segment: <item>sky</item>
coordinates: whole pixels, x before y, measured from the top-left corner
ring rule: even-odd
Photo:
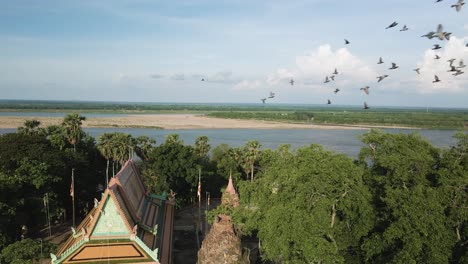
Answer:
[[[432,0],[356,0],[352,1],[334,0],[263,1],[241,0],[74,0],[0,0],[0,99],[112,101],[202,103],[259,103],[272,92],[277,95],[266,104],[325,104],[329,98],[335,105],[362,105],[365,100],[371,106],[468,107],[468,68],[461,69],[467,73],[457,76],[451,76],[447,60],[454,57],[456,67],[461,59],[468,63],[468,5],[458,12],[450,6],[458,0],[445,0],[439,3]],[[420,36],[436,29],[438,24],[443,24],[445,31],[453,33],[450,40],[427,39]],[[339,73],[333,82],[323,83],[325,76],[331,76],[336,67]],[[359,88],[370,86],[370,95],[365,95]],[[376,77],[385,74],[390,76],[378,84]],[[395,28],[384,29],[394,21],[399,23]],[[392,61],[400,67],[395,70],[389,70]],[[432,50],[434,43],[443,47],[439,51]],[[434,75],[439,75],[441,82],[433,83]],[[401,32],[402,25],[407,25],[410,30]],[[385,64],[377,65],[379,57],[383,58]],[[350,45],[344,45],[344,39],[349,39]],[[332,93],[337,88],[341,89],[338,94]],[[419,76],[414,68],[421,68]],[[437,53],[441,60],[433,59]],[[289,84],[290,79],[294,79],[294,85]]]

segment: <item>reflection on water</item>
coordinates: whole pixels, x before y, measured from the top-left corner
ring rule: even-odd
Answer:
[[[209,142],[213,148],[218,145],[224,143],[234,147],[243,146],[248,140],[258,140],[262,144],[262,148],[268,148],[275,149],[282,144],[290,144],[293,149],[312,144],[318,144],[329,150],[345,154],[356,158],[360,149],[363,145],[359,140],[359,136],[369,131],[365,129],[360,130],[312,129],[276,129],[272,130],[256,129],[208,129],[186,130],[163,130],[136,128],[89,128],[84,130],[96,138],[103,133],[110,132],[118,132],[129,133],[135,137],[145,135],[153,138],[160,144],[165,141],[165,137],[169,134],[177,133],[185,144],[194,144],[196,138],[203,135],[209,137]],[[457,143],[453,136],[457,132],[453,130],[418,130],[396,129],[384,129],[390,133],[408,133],[417,132],[430,141],[435,147],[446,148]],[[14,132],[16,129],[0,129],[0,134]]]

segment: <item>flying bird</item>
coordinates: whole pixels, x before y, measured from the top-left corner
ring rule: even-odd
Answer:
[[[449,60],[446,61],[449,62],[449,65],[452,66],[454,61],[456,60],[453,58]]]
[[[345,43],[345,45],[347,45],[351,43],[346,39],[344,39]]]
[[[457,76],[463,74],[464,72],[460,70],[457,70],[457,72],[451,75]]]
[[[386,29],[392,28],[398,25],[398,24],[396,21],[394,22],[387,27]]]
[[[384,79],[388,77],[388,75],[385,75],[377,77],[378,78],[378,82],[380,82]]]
[[[439,38],[437,39],[442,40],[446,39],[449,40],[450,38],[451,33],[445,32],[443,30],[443,25],[441,24],[439,24],[437,29],[437,33],[436,31],[433,36]]]
[[[340,89],[336,88],[334,92],[336,95],[340,90]]]
[[[405,24],[402,29],[399,31],[405,31],[409,30],[409,29]]]
[[[328,98],[327,104],[331,104],[331,100],[329,99]]]
[[[464,0],[458,0],[457,4],[453,5],[451,5],[452,8],[455,7],[457,12],[460,12],[462,7],[465,3],[464,4]]]
[[[438,0],[434,3],[437,3],[442,1],[444,0]]]
[[[455,66],[449,66],[452,68],[446,72],[457,72],[458,71]]]
[[[439,60],[441,57],[440,56],[436,54],[434,59],[437,60]]]
[[[335,81],[335,75],[331,75],[330,78],[332,81]]]
[[[379,62],[376,64],[383,64],[384,63],[381,56],[379,59]]]
[[[204,77],[203,79],[202,77],[201,81],[205,81]]]
[[[417,68],[413,70],[416,71],[417,74],[420,74],[420,68]]]
[[[324,82],[325,83],[331,82],[330,81],[328,76],[327,75],[326,78]]]
[[[290,86],[293,86],[295,81],[292,79],[288,82],[292,85]]]
[[[435,75],[434,77],[435,81],[434,79],[433,83],[441,82],[441,81],[437,75]]]
[[[422,37],[428,37],[426,38],[431,39],[435,37],[436,32],[430,31],[432,32],[430,32],[425,35],[420,36]]]
[[[400,67],[395,64],[397,63],[392,63],[392,67],[388,69],[393,70],[398,68]]]
[[[438,44],[434,44],[434,48],[433,46],[432,50],[437,50],[443,48]]]
[[[367,86],[363,88],[360,88],[360,90],[364,91],[368,96],[369,92],[369,88],[371,87]]]
[[[275,97],[275,93],[274,92],[270,92],[270,96],[267,98],[274,98]]]
[[[335,68],[334,72],[331,74],[338,75],[339,74],[337,70],[337,68]]]
[[[467,66],[465,65],[463,60],[460,60],[459,65],[457,68],[464,68]]]
[[[261,98],[263,99],[259,99],[261,100],[264,105],[266,103],[264,102],[268,99],[266,98]]]
[[[364,107],[362,108],[367,109],[371,108],[366,104],[368,103],[364,102]]]

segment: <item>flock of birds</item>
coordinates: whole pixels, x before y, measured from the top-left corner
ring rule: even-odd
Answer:
[[[435,38],[442,41],[449,40],[452,33],[444,31],[442,24],[439,24],[436,30],[430,32],[420,37],[425,37],[431,40]],[[461,70],[466,67],[466,66],[461,58],[456,66],[455,63],[456,59],[452,58],[448,60],[449,64],[449,68],[448,72],[452,72],[454,77],[465,73]],[[333,82],[339,74],[338,69],[336,68],[330,75],[326,76],[324,82],[325,84]],[[456,9],[457,13],[461,11],[462,7],[465,3],[464,0],[460,0],[455,4],[450,6]],[[268,99],[271,99],[275,97],[275,92],[270,92],[270,96],[260,99],[264,105]],[[370,91],[369,85],[359,89],[366,95],[369,95]],[[377,82],[381,82],[390,75],[385,74],[377,77]],[[396,70],[400,67],[396,63],[392,62],[389,70]],[[395,21],[388,26],[384,29],[390,29],[396,27],[399,23]],[[442,81],[436,74],[434,77],[433,83],[437,83]],[[438,50],[442,48],[439,44],[434,44],[432,50]],[[410,29],[405,25],[399,30],[402,32],[407,31]],[[381,56],[376,64],[385,64]],[[363,102],[363,109],[369,109],[367,102]],[[344,39],[344,44],[348,46],[351,42],[348,39]],[[289,83],[292,87],[295,83],[294,79],[290,79]],[[341,89],[337,88],[333,91],[335,95],[339,93]],[[420,74],[421,68],[417,68],[413,70],[418,74]],[[440,60],[441,58],[439,55],[435,55],[435,60]],[[331,100],[327,98],[327,105],[332,104]],[[442,2],[444,0],[438,0],[434,3]],[[465,46],[468,47],[468,42]]]

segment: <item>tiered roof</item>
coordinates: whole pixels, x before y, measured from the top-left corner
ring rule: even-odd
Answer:
[[[171,259],[174,206],[174,200],[166,200],[165,196],[160,196],[147,193],[137,169],[133,161],[127,161],[118,174],[110,181],[108,189],[103,193],[102,198],[91,211],[59,250],[55,259],[52,255],[52,263],[76,263],[91,262],[95,263],[113,261],[125,262],[170,263]]]

